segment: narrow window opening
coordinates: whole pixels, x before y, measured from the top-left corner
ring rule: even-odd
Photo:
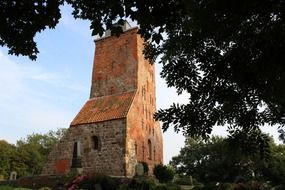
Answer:
[[[93,144],[93,149],[96,150],[100,150],[100,145],[99,138],[97,136],[93,136],[92,138]]]
[[[136,141],[135,143],[135,153],[137,156],[137,149],[138,147]]]
[[[115,89],[112,85],[110,89],[110,94],[114,94],[115,90]]]
[[[115,61],[112,61],[111,66],[111,70],[113,73],[114,67],[116,63]]]
[[[145,160],[145,146],[143,144],[142,149],[143,160]]]
[[[81,165],[81,156],[80,145],[80,141],[76,141],[75,143],[74,141],[73,148],[73,154],[72,159],[71,168],[79,168],[83,167]]]
[[[151,142],[152,141],[148,140],[148,148],[149,158],[151,161],[152,157],[152,147]]]

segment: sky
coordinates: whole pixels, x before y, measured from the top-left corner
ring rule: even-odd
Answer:
[[[46,30],[36,35],[36,41],[40,52],[36,61],[32,61],[25,57],[8,55],[8,50],[4,47],[0,48],[0,140],[5,140],[10,143],[14,143],[32,133],[45,133],[51,130],[56,130],[60,128],[68,128],[71,122],[89,97],[91,82],[91,74],[95,48],[94,37],[92,37],[88,21],[76,20],[71,16],[71,7],[65,6],[61,9],[62,18],[54,30]],[[189,97],[185,94],[178,96],[174,88],[168,88],[164,80],[159,75],[162,66],[156,63],[156,83],[157,109],[170,107],[173,102],[180,103],[186,102]],[[180,148],[183,147],[185,139],[182,134],[177,134],[170,129],[163,134],[164,142],[164,164],[168,163],[171,158],[179,153]],[[216,127],[213,134],[225,135],[227,130],[223,127]],[[272,132],[272,129],[267,129],[267,132]],[[277,139],[277,133],[273,134]]]
[[[32,133],[43,133],[60,128],[68,128],[71,122],[89,97],[91,82],[91,74],[95,48],[94,37],[92,37],[88,21],[76,20],[71,16],[71,7],[65,6],[61,9],[62,18],[54,30],[46,30],[36,36],[37,45],[40,52],[36,61],[31,61],[27,57],[8,55],[8,49],[4,47],[0,48],[0,140],[3,139],[10,143],[14,143]],[[173,99],[176,102],[183,102],[187,100],[187,96],[183,95],[178,98],[174,88],[167,88],[165,81],[158,76],[161,69],[160,65],[156,64],[157,108],[166,108],[173,103]],[[164,163],[168,163],[172,156],[177,155],[184,142],[184,138],[182,134],[176,134],[171,129],[164,133]]]

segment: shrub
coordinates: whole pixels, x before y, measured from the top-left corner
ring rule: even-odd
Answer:
[[[160,165],[156,165],[153,170],[153,173],[155,176],[159,181],[159,182],[164,183],[169,182],[174,178],[174,174],[173,170],[168,167],[161,164]]]
[[[206,190],[218,190],[219,189],[219,185],[218,187],[215,183],[211,183],[206,185],[201,189]]]
[[[67,183],[71,181],[79,175],[78,171],[76,170],[78,169],[72,168],[71,169],[65,176],[64,174],[64,183]]]
[[[130,190],[130,189],[127,184],[123,184],[119,186],[118,190]]]
[[[285,190],[285,184],[281,184],[281,185],[276,186],[275,185],[274,190]]]
[[[115,180],[108,176],[102,175],[98,175],[98,176],[86,178],[80,182],[78,187],[84,189],[94,189],[96,185],[100,185],[102,189],[103,190],[115,190],[116,188],[116,184]]]
[[[234,190],[233,186],[229,183],[223,183],[220,185],[220,189],[223,190]]]
[[[143,164],[144,174],[148,174],[149,170],[148,164],[145,162],[141,162],[142,166]]]
[[[171,184],[162,184],[157,186],[153,189],[156,190],[181,190],[181,187],[179,185]]]
[[[190,176],[180,176],[176,178],[175,178],[174,182],[175,184],[184,185],[193,185],[193,178],[191,182]]]
[[[43,187],[38,190],[53,190],[51,188],[47,187]]]
[[[67,184],[66,189],[69,190],[74,190],[78,189],[85,180],[86,182],[87,178],[88,177],[81,175],[79,175],[75,177],[72,181]]]
[[[248,188],[246,184],[244,183],[238,183],[234,185],[234,190],[247,190]]]
[[[156,186],[154,190],[167,190],[169,189],[165,186],[167,185],[159,185],[157,186]]]
[[[195,186],[193,186],[195,187],[191,189],[193,190],[203,190],[203,185],[197,185]]]
[[[138,190],[150,190],[154,189],[155,185],[156,187],[155,182],[152,178],[148,177],[140,177],[136,178],[133,178],[129,184],[128,183],[128,187],[131,189]]]
[[[14,188],[10,186],[4,185],[0,185],[0,190],[13,190]]]

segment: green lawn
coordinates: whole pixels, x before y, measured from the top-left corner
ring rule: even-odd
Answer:
[[[24,188],[17,188],[9,186],[4,185],[0,185],[0,190],[30,190],[32,189]]]

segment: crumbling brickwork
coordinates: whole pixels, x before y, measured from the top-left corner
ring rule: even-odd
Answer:
[[[72,160],[74,156],[74,149],[77,148],[76,153],[81,160],[81,166],[84,173],[103,174],[115,176],[125,176],[132,177],[135,173],[135,167],[138,162],[146,162],[149,166],[151,174],[153,166],[163,162],[163,146],[161,129],[158,122],[153,119],[153,114],[156,110],[155,80],[154,65],[149,63],[144,57],[142,53],[144,40],[137,33],[137,27],[124,32],[119,38],[111,36],[102,38],[96,41],[96,47],[93,68],[90,98],[83,107],[74,119],[66,134],[56,146],[50,154],[42,173],[43,175],[62,174],[69,172],[72,164]]]

